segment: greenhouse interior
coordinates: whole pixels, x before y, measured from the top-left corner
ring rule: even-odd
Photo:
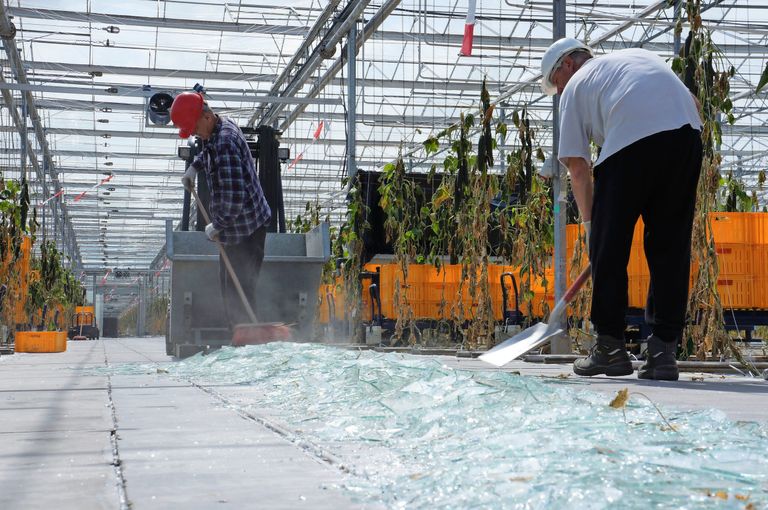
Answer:
[[[0,411],[0,508],[7,509],[602,509],[768,509],[768,3],[761,0],[136,0],[0,0]]]

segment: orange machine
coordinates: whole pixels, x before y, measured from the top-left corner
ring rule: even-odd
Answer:
[[[75,314],[72,320],[72,324],[68,330],[68,338],[74,340],[99,339],[100,335],[100,331],[96,324],[95,314],[93,306],[78,306],[75,310]]]

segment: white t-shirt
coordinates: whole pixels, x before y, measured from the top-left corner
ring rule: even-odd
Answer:
[[[559,158],[562,162],[567,157],[580,157],[589,162],[591,158],[590,140],[602,148],[595,166],[620,150],[643,138],[659,132],[677,129],[687,124],[700,131],[702,125],[695,103],[690,92],[662,59],[652,52],[641,49],[625,49],[587,60],[571,78],[563,90],[560,103],[560,123]]]

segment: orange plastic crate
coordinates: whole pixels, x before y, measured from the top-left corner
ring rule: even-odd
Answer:
[[[63,331],[42,331],[38,332],[31,331],[27,332],[15,332],[15,352],[36,353],[49,353],[62,352],[66,350],[67,340],[67,334]]]
[[[342,319],[346,314],[346,298],[343,286],[343,282],[341,278],[337,278],[335,284],[321,284],[318,290],[319,313],[318,320],[320,324],[328,324],[330,315],[330,301],[328,297],[329,292],[333,300],[336,320]],[[371,301],[369,292],[370,280],[364,280],[362,288],[362,312],[363,320],[371,320],[370,300]]]
[[[755,292],[757,301],[756,306],[757,308],[765,310],[768,309],[768,277],[763,277],[755,278]]]
[[[729,213],[711,213],[710,216],[715,242],[720,243],[768,244],[768,213]]]
[[[750,309],[758,307],[760,301],[755,292],[755,279],[750,275],[739,275],[723,276],[721,275],[718,279],[717,283],[721,301],[723,307],[727,309]]]
[[[744,244],[752,242],[753,236],[750,219],[745,213],[712,213],[710,216],[710,221],[714,238],[716,243],[739,243]]]
[[[721,293],[728,292],[731,296],[723,301],[724,306],[732,308],[768,308],[768,288],[760,282],[768,281],[768,242],[760,244],[756,241],[768,239],[765,230],[768,226],[768,215],[761,213],[714,213],[713,218],[722,283],[720,287]],[[466,311],[472,309],[476,300],[469,293],[468,282],[464,282],[462,297],[457,296],[461,275],[461,265],[443,265],[439,271],[430,265],[411,265],[405,291],[416,316],[422,318],[446,318],[459,299],[463,299]],[[634,231],[632,248],[627,268],[629,307],[644,308],[650,279],[643,246],[643,221],[639,218]],[[506,272],[511,272],[520,288],[521,282],[518,267],[492,264],[488,268],[490,297],[496,319],[502,318],[500,275]],[[399,269],[393,264],[381,265],[381,282],[380,289],[384,316],[394,318],[394,280],[396,276],[402,281]],[[536,280],[532,284],[534,297],[532,301],[534,313],[539,316],[543,315],[543,302],[548,303],[550,310],[554,305],[554,271],[551,266],[545,269],[546,287]],[[567,250],[570,257],[581,230],[580,225],[568,225],[566,229]],[[752,239],[756,244],[728,241],[734,239]],[[514,306],[512,285],[507,285],[509,289],[510,307]],[[444,316],[440,316],[440,303],[444,299],[446,303]],[[756,280],[751,286],[743,281],[748,275]],[[521,311],[526,312],[527,304],[520,301]],[[568,271],[567,286],[573,282]]]
[[[752,219],[753,227],[753,243],[760,245],[768,245],[768,213],[751,213],[754,214]]]
[[[715,247],[718,263],[719,272],[721,276],[752,275],[756,267],[754,258],[756,253],[752,245],[733,243],[716,243]]]
[[[760,244],[751,246],[753,265],[753,275],[757,278],[768,278],[768,244]]]
[[[647,273],[646,275],[632,275],[628,277],[628,306],[632,308],[645,308],[647,296],[647,293],[650,281],[650,277]]]

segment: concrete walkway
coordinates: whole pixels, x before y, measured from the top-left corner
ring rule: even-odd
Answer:
[[[232,405],[256,388],[239,385],[197,386],[173,379],[151,367],[142,375],[118,375],[121,363],[169,363],[162,338],[127,338],[69,343],[65,354],[20,354],[0,357],[0,509],[178,509],[342,509],[374,507],[357,504],[340,488],[346,476],[344,465],[329,454],[293,435],[280,424],[279,411],[265,409],[249,415]],[[540,377],[556,377],[579,388],[614,394],[623,387],[642,392],[658,403],[685,408],[719,408],[735,420],[768,421],[768,381],[720,375],[683,374],[677,383],[638,381],[635,375],[622,378],[576,378],[568,365],[537,365],[515,361],[504,369]],[[444,356],[439,358],[448,366],[472,370],[490,370],[481,361]],[[343,451],[346,461],[354,463],[354,456]],[[113,369],[99,373],[108,362]]]
[[[133,375],[94,375],[94,370],[108,362],[115,368],[124,363],[168,362],[162,338],[69,342],[67,352],[55,354],[17,354],[0,358],[0,509],[54,509],[59,510],[124,509],[333,509],[363,508],[350,500],[339,487],[345,474],[332,464],[299,447],[266,426],[223,405],[221,400],[197,387],[173,381],[159,374]]]
[[[580,377],[573,374],[572,365],[527,363],[522,361],[513,361],[501,370],[516,371],[523,375],[557,378],[559,382],[572,384],[574,389],[582,389],[614,395],[623,388],[629,388],[630,392],[641,392],[655,403],[687,410],[715,408],[724,412],[731,420],[738,421],[768,422],[768,381],[760,378],[701,373],[681,372],[679,381],[651,381],[637,379],[637,370],[633,375],[620,377],[597,376],[593,377]],[[445,364],[452,367],[469,370],[496,370],[487,364],[476,359],[457,358],[444,356]]]

